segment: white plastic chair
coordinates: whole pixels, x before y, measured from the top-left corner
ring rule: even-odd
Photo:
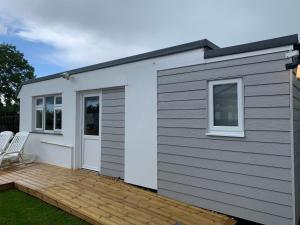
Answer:
[[[4,161],[12,162],[16,162],[22,160],[22,157],[24,146],[28,138],[29,134],[28,132],[18,132],[14,137],[13,139],[3,154],[0,155],[0,168]]]
[[[0,154],[4,153],[8,145],[10,140],[11,140],[13,136],[13,132],[9,131],[3,131],[5,132],[1,132],[0,135]]]

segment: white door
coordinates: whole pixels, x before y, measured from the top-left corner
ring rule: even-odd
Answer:
[[[99,92],[98,93],[88,94],[83,95],[82,102],[82,132],[82,168],[90,169],[91,170],[100,171],[101,165],[100,166],[101,160],[101,138],[100,134],[101,134],[100,130],[101,126],[101,112],[100,108],[101,96]]]

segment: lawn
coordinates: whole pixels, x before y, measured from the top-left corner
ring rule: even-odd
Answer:
[[[8,190],[0,191],[0,224],[3,225],[61,225],[88,225],[88,223],[61,210],[38,199],[20,191],[13,189]]]

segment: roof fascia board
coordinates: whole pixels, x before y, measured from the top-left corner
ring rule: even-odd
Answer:
[[[166,48],[145,53],[140,54],[119,59],[114,60],[93,65],[84,67],[63,72],[34,79],[29,80],[22,83],[16,92],[18,97],[23,85],[50,80],[50,79],[54,79],[61,78],[63,73],[67,73],[71,75],[100,69],[105,68],[126,64],[154,58],[166,56],[174,54],[203,48],[206,49],[212,49],[219,48],[218,46],[206,39],[201,40],[192,42],[171,47]]]
[[[204,57],[205,59],[224,56],[237,54],[262,50],[267,49],[275,48],[289,45],[293,45],[299,43],[297,34],[287,36],[271,39],[245,44],[228,47],[216,49],[209,50],[205,52]]]
[[[266,49],[257,51],[248,52],[235,54],[223,56],[216,57],[212,58],[204,59],[204,62],[207,63],[222,61],[230,60],[234,59],[250,57],[254,56],[261,55],[269,54],[279,52],[290,51],[294,50],[293,45],[288,45],[286,46],[278,47],[270,49]]]

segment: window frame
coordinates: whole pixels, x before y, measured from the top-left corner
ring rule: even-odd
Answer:
[[[62,128],[62,102],[61,100],[61,104],[56,104],[56,99],[57,97],[61,97],[62,100],[62,96],[61,95],[57,95],[55,96],[54,97],[54,126],[53,128],[54,132],[61,132]],[[60,110],[61,112],[61,129],[56,129],[56,110]]]
[[[34,130],[39,132],[50,133],[61,133],[62,129],[58,129],[56,129],[56,115],[55,111],[57,110],[61,110],[61,115],[63,112],[62,107],[62,103],[60,104],[56,104],[56,99],[57,97],[61,97],[62,99],[62,95],[60,94],[53,94],[55,95],[51,95],[39,96],[34,98]],[[54,111],[53,120],[53,130],[46,130],[45,126],[46,120],[45,116],[46,98],[49,97],[53,97],[54,99],[53,107],[54,105],[53,113]],[[37,111],[42,111],[42,128],[37,128]],[[37,101],[38,99],[42,99],[42,105],[37,105]],[[61,128],[62,128],[62,117],[61,119]]]
[[[55,100],[55,96],[53,95],[46,95],[48,96],[44,96],[44,132],[50,133],[54,132],[54,122],[55,124],[54,117],[54,110]],[[53,130],[50,130],[46,129],[46,98],[50,98],[48,97],[53,97]]]
[[[36,98],[35,98],[34,102],[35,106],[34,113],[34,124],[35,124],[34,126],[35,130],[40,131],[44,130],[44,98],[42,97],[38,97]],[[42,127],[40,128],[37,127],[37,111],[42,111]],[[37,104],[37,101],[40,99],[42,99],[42,104],[40,105]]]
[[[239,137],[243,137],[245,136],[244,129],[244,93],[243,82],[242,78],[237,78],[233,79],[227,79],[211,81],[208,82],[208,131],[205,135],[220,136]],[[237,84],[237,96],[238,106],[237,104],[238,112],[238,126],[214,126],[214,100],[213,89],[215,85],[222,85],[224,84]]]
[[[101,128],[102,108],[102,103],[101,105],[102,99],[102,91],[99,92],[101,93],[88,93],[83,95],[82,98],[82,117],[83,115],[82,123],[82,127],[83,131],[82,131],[84,136],[95,137],[99,137],[101,134]],[[86,111],[85,104],[85,99],[91,97],[98,97],[99,105],[99,120],[98,135],[91,135],[85,134],[85,119],[86,121],[85,115]]]

